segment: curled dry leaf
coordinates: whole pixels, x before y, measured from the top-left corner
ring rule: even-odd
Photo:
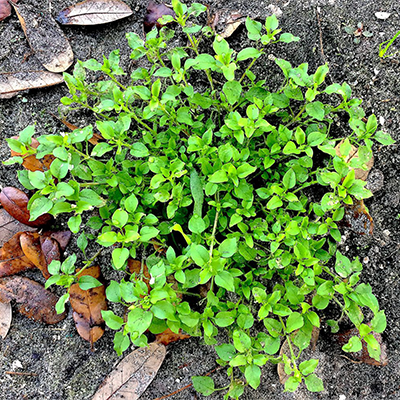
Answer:
[[[0,99],[12,98],[22,91],[30,89],[42,88],[52,86],[64,82],[62,75],[53,73],[46,71],[28,71],[24,72],[0,73]]]
[[[185,339],[190,338],[190,335],[185,334],[181,333],[182,331],[180,330],[179,334],[177,334],[173,332],[168,328],[164,332],[155,335],[156,337],[156,341],[157,343],[161,343],[166,346],[167,345],[174,342]]]
[[[104,285],[94,288],[86,290],[82,290],[77,283],[72,285],[69,292],[70,296],[70,303],[73,310],[73,316],[77,330],[80,336],[91,343],[91,345],[98,340],[99,340],[104,333],[104,321],[101,314],[101,310],[107,310],[107,306]],[[84,270],[77,276],[90,276],[97,279],[100,279],[100,267],[96,266],[92,266]]]
[[[372,334],[380,345],[381,349],[380,361],[373,358],[369,355],[367,347],[367,343],[363,340],[361,340],[362,348],[359,352],[349,353],[355,360],[371,365],[378,366],[386,366],[388,363],[388,358],[386,350],[386,345],[382,340],[381,333],[372,332]],[[358,329],[354,328],[347,331],[340,333],[334,334],[334,336],[338,342],[342,346],[348,342],[352,336],[358,336]]]
[[[97,391],[92,398],[92,400],[119,399],[123,399],[135,400],[139,399],[142,394],[153,380],[165,357],[166,353],[166,349],[163,344],[153,342],[147,347],[139,348],[131,353],[123,359],[111,373],[104,380]]]
[[[1,21],[11,15],[11,7],[8,1],[9,0],[0,0],[0,21]]]
[[[367,234],[372,235],[373,233],[374,223],[372,218],[368,212],[366,208],[363,200],[359,200],[353,199],[353,205],[345,205],[345,213],[343,223],[348,227],[354,232],[358,234],[363,235]]]
[[[60,248],[58,242],[54,239],[50,237],[40,237],[40,243],[41,249],[45,258],[46,266],[42,271],[42,272],[46,279],[47,279],[51,276],[48,272],[47,267],[53,260],[60,261],[61,259]]]
[[[11,239],[4,244],[0,251],[0,277],[2,277],[19,273],[28,269],[36,268],[34,264],[26,257],[22,250],[20,243],[20,237],[23,232],[18,232],[20,233],[15,234]]]
[[[63,9],[55,19],[60,23],[66,25],[97,25],[112,22],[132,15],[133,13],[129,6],[120,0],[87,0]]]
[[[49,237],[57,241],[63,253],[65,251],[68,244],[70,240],[72,235],[71,231],[59,231],[55,232],[51,231],[47,231],[42,234],[42,237]]]
[[[30,46],[34,52],[36,56],[46,69],[52,72],[64,72],[73,62],[73,51],[67,39],[62,31],[51,15],[43,10],[39,10],[25,3],[18,5],[12,3]]]
[[[58,300],[58,297],[36,282],[27,278],[18,276],[14,276],[10,277],[0,278],[0,301],[6,303],[15,300],[18,305],[18,311],[22,314],[36,321],[43,322],[49,324],[54,324],[64,319],[66,315],[65,313],[57,314],[55,307]]]
[[[23,224],[16,220],[2,208],[0,208],[0,247],[4,245],[12,236],[19,232],[24,231],[34,231],[36,229]]]
[[[237,11],[233,11],[229,9],[219,9],[212,15],[208,22],[209,26],[218,34],[223,38],[227,38],[231,36],[236,30],[246,19],[244,16]]]
[[[12,317],[12,308],[10,303],[4,303],[0,302],[0,336],[4,339],[6,336],[8,332],[11,325]]]
[[[46,155],[41,159],[37,159],[35,155],[24,156],[20,153],[14,152],[16,151],[11,150],[11,156],[21,156],[23,157],[24,159],[22,164],[25,169],[32,171],[45,171],[49,169],[51,164],[55,158],[53,155]],[[39,142],[36,139],[32,138],[31,143],[31,147],[36,148],[39,146]],[[18,135],[11,138],[14,139],[19,139]]]
[[[164,4],[158,4],[153,1],[149,1],[148,7],[147,8],[147,12],[144,18],[144,31],[149,32],[155,25],[159,30],[163,26],[157,20],[164,16],[169,15],[175,17],[175,12]]]
[[[44,277],[47,279],[51,276],[50,275],[47,268],[48,264],[47,263],[46,258],[42,249],[40,241],[40,235],[37,233],[22,232],[20,236],[20,242],[22,250],[24,254],[29,260],[33,264],[39,269],[40,269]]]
[[[151,277],[148,270],[147,266],[143,263],[143,265],[140,261],[132,259],[128,259],[128,268],[131,274],[135,274],[135,278],[139,280],[143,280],[146,284],[148,288],[148,292],[149,291],[151,290],[149,282],[150,282]]]
[[[28,196],[25,193],[18,189],[13,187],[5,187],[0,194],[0,202],[4,209],[14,218],[20,222],[26,225],[33,227],[41,227],[47,224],[53,217],[49,214],[45,214],[39,217],[35,221],[30,221],[30,214],[27,207],[29,200]]]

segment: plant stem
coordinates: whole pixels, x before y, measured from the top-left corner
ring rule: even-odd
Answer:
[[[211,243],[209,252],[210,258],[211,260],[212,256],[213,250],[215,238],[215,236],[218,220],[219,215],[219,211],[217,209],[214,221],[212,234],[211,237]]]

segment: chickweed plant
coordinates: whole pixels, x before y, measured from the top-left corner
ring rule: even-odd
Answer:
[[[262,366],[268,362],[284,363],[287,379],[284,390],[295,391],[302,381],[310,391],[323,391],[323,383],[314,372],[319,360],[299,361],[300,354],[310,345],[313,329],[321,326],[319,312],[332,304],[339,309],[340,319],[326,321],[336,332],[341,319],[349,319],[359,331],[342,349],[347,352],[360,351],[364,339],[371,357],[380,360],[380,346],[372,333],[385,330],[386,319],[369,284],[359,283],[362,265],[358,259],[350,260],[336,248],[342,237],[338,225],[343,218],[346,206],[372,195],[363,181],[355,179],[355,168],[366,168],[374,143],[391,144],[390,135],[377,130],[377,119],[373,114],[367,118],[347,83],[325,85],[328,65],[322,65],[311,75],[306,63],[293,67],[289,62],[279,58],[272,60],[284,73],[278,91],[270,91],[265,80],[259,80],[251,69],[260,57],[267,63],[266,45],[295,42],[300,39],[280,30],[275,16],[268,17],[264,24],[249,18],[245,22],[248,38],[254,45],[235,52],[224,39],[196,23],[196,18],[207,9],[198,3],[188,7],[177,0],[172,0],[176,17],[163,16],[163,23],[175,21],[175,29],[188,39],[186,47],[172,47],[167,44],[177,32],[166,27],[150,31],[144,40],[134,33],[127,34],[132,60],[147,59],[148,68],[138,68],[132,72],[129,85],[123,85],[118,78],[125,74],[119,65],[119,53],[116,49],[102,63],[93,59],[77,63],[72,74],[64,74],[71,96],[61,98],[62,105],[91,110],[97,123],[60,135],[39,136],[40,147],[30,148],[34,127],[28,127],[17,140],[9,140],[10,147],[23,154],[9,162],[22,162],[24,155],[34,154],[39,158],[51,153],[55,158],[48,172],[19,171],[19,180],[28,190],[36,190],[29,203],[32,220],[43,214],[69,214],[68,227],[79,234],[78,245],[84,252],[89,240],[95,240],[99,246],[113,248],[110,264],[102,267],[120,271],[121,279],[109,282],[106,293],[109,302],[127,306],[127,318],[112,311],[102,312],[105,322],[115,333],[114,343],[116,352],[121,355],[130,345],[147,346],[146,332],[159,333],[168,328],[202,337],[206,344],[215,346],[219,364],[225,367],[231,382],[226,388],[216,388],[211,377],[194,377],[195,388],[205,395],[224,389],[224,398],[239,398],[247,384],[255,389],[259,386]],[[50,264],[51,277],[46,286],[56,284],[67,288],[78,279],[75,269],[76,255],[63,262]],[[140,259],[151,275],[149,292],[142,274],[125,274],[129,257]],[[105,74],[108,79],[87,83],[86,70]],[[340,117],[346,138],[331,133]],[[99,285],[98,281],[86,277],[81,284],[85,289]],[[88,143],[96,130],[105,139],[95,145]],[[289,344],[290,354],[278,354],[284,339]],[[221,329],[229,339],[225,344],[216,338]],[[358,148],[358,157],[347,158],[353,145]],[[57,305],[61,311],[68,298],[68,291]],[[209,53],[200,51],[208,42],[213,43]],[[82,213],[90,213],[87,224],[82,224]],[[366,308],[371,319],[366,321],[363,314]]]

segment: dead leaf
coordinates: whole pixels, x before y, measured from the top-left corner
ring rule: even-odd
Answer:
[[[144,18],[144,31],[149,32],[155,25],[159,30],[163,26],[157,20],[164,16],[169,15],[175,17],[175,12],[164,4],[158,4],[152,1],[149,1],[146,14]]]
[[[20,237],[23,232],[19,232],[6,242],[0,250],[0,277],[2,277],[19,273],[28,269],[36,268],[34,264],[30,262],[23,252],[20,243]]]
[[[133,12],[127,4],[119,0],[87,0],[63,9],[56,18],[56,21],[64,25],[97,25],[112,22],[129,16],[133,14]]]
[[[41,269],[44,276],[47,280],[50,276],[48,272],[47,267],[53,260],[60,261],[61,259],[60,248],[58,242],[54,239],[50,237],[40,237],[40,243],[41,249],[45,258],[46,266],[44,269]]]
[[[39,234],[35,233],[23,232],[20,236],[20,242],[22,250],[24,254],[29,260],[32,263],[39,269],[40,269],[44,277],[47,279],[51,276],[49,273],[47,268],[48,264],[45,256],[41,246],[41,238]]]
[[[64,82],[62,75],[53,73],[46,71],[28,71],[24,72],[0,73],[0,99],[4,99],[11,98],[17,95],[19,92],[30,89],[42,88],[52,86]]]
[[[81,290],[78,283],[77,283],[72,285],[69,292],[70,296],[70,304],[74,311],[73,316],[76,326],[78,332],[81,337],[91,343],[91,345],[98,340],[99,340],[104,333],[104,321],[101,314],[101,310],[107,310],[107,306],[104,285],[87,290]],[[99,266],[93,266],[84,270],[77,276],[91,276],[99,280],[101,274]]]
[[[162,344],[153,342],[147,347],[139,348],[131,353],[122,360],[117,366],[104,380],[97,391],[94,395],[91,400],[120,399],[124,399],[135,400],[139,399],[142,394],[153,380],[165,357],[166,353],[166,347]]]
[[[26,156],[22,156],[22,154],[11,150],[11,156],[19,156],[23,157],[23,162],[22,164],[25,169],[32,171],[45,171],[50,169],[51,164],[55,158],[52,154],[46,155],[41,159],[37,159],[35,155],[33,154]],[[36,140],[37,139],[32,138],[31,143],[31,147],[36,148],[41,144]],[[19,139],[19,136],[13,136],[12,139]]]
[[[155,335],[156,337],[156,342],[164,344],[165,346],[171,343],[181,340],[185,339],[190,338],[190,335],[185,334],[181,333],[182,331],[181,329],[179,333],[180,334],[177,334],[173,332],[168,328],[164,332]]]
[[[34,231],[36,229],[23,224],[12,217],[4,209],[0,208],[0,247],[4,245],[12,236],[19,232],[24,231]]]
[[[12,317],[12,308],[10,303],[4,303],[0,302],[0,336],[4,339],[6,336],[8,332],[11,325]]]
[[[52,72],[63,72],[71,66],[74,58],[72,49],[67,39],[62,31],[51,15],[44,10],[39,10],[27,4],[22,4],[18,5],[11,3],[16,12],[29,44],[36,56],[46,69]]]
[[[360,179],[364,181],[366,181],[369,173],[372,168],[374,164],[374,158],[372,154],[370,160],[366,163],[367,169],[368,170],[364,170],[360,168],[353,168],[355,171],[355,179]],[[345,162],[349,162],[354,158],[358,158],[359,156],[358,150],[355,146],[351,145],[351,149],[349,153],[345,158]],[[335,148],[336,153],[340,158],[341,156],[340,146],[344,143],[344,138]]]
[[[6,18],[11,15],[11,7],[8,1],[9,0],[0,0],[0,21],[4,20]]]
[[[46,231],[48,232],[43,232],[42,236],[45,237],[49,237],[56,240],[58,243],[63,253],[65,251],[68,244],[72,236],[72,235],[71,231],[56,231],[58,232],[50,231]]]
[[[353,204],[351,205],[346,204],[344,217],[342,221],[344,225],[351,229],[354,232],[358,234],[363,235],[367,234],[372,235],[373,233],[374,223],[372,218],[368,212],[366,208],[363,200],[353,199]]]
[[[35,221],[30,221],[30,214],[27,207],[29,200],[28,196],[25,193],[18,189],[13,187],[5,187],[0,194],[0,202],[4,209],[14,218],[20,222],[26,225],[33,227],[41,227],[47,224],[53,217],[49,214],[45,214],[39,217]]]
[[[350,353],[354,359],[367,364],[377,366],[385,366],[388,364],[388,360],[385,343],[383,343],[382,338],[380,333],[372,332],[372,334],[375,338],[381,347],[380,362],[369,356],[367,347],[367,343],[363,340],[361,340],[362,345],[362,349],[358,352]],[[340,333],[334,334],[334,336],[338,342],[342,346],[347,343],[351,337],[359,335],[358,329],[354,328],[347,331]]]
[[[209,26],[219,35],[224,38],[230,37],[235,31],[247,18],[241,14],[237,11],[233,11],[229,9],[219,9],[213,14],[208,22]]]
[[[136,260],[130,258],[129,260],[128,258],[128,268],[131,274],[135,274],[135,279],[137,280],[141,280],[146,283],[149,293],[151,289],[151,288],[149,283],[151,278],[147,267],[143,262],[143,265],[140,261]]]
[[[51,113],[50,112],[51,115],[62,123],[66,126],[72,131],[76,130],[77,129],[82,129],[78,127],[69,122],[64,118],[59,118],[55,115]],[[94,145],[98,144],[99,140],[103,140],[104,139],[102,135],[100,133],[94,132],[93,131],[93,136],[89,139],[87,140],[93,145]]]
[[[18,276],[13,276],[11,277],[0,278],[0,301],[6,303],[15,300],[18,305],[18,311],[22,314],[36,321],[43,322],[49,324],[54,324],[64,319],[66,315],[65,312],[61,314],[56,314],[55,306],[58,300],[58,297],[36,282],[27,278]]]

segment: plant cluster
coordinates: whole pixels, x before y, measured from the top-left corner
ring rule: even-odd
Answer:
[[[125,73],[120,67],[118,49],[101,63],[93,59],[77,63],[72,74],[64,74],[71,96],[60,99],[64,105],[91,110],[97,118],[96,124],[61,135],[38,136],[40,147],[30,148],[30,135],[21,135],[19,140],[9,140],[10,147],[23,155],[14,161],[22,162],[24,155],[35,154],[39,158],[51,153],[55,158],[47,172],[18,171],[19,180],[27,189],[36,191],[29,203],[32,220],[43,214],[70,214],[68,224],[73,233],[80,233],[78,245],[84,253],[89,240],[95,240],[102,247],[113,247],[110,265],[117,271],[126,271],[128,258],[142,258],[142,273],[109,283],[106,292],[108,301],[129,307],[126,320],[112,311],[102,312],[106,325],[115,331],[115,350],[120,354],[132,344],[144,347],[147,343],[146,330],[156,334],[168,328],[175,332],[182,330],[215,346],[219,364],[226,366],[231,380],[224,398],[239,398],[247,384],[256,389],[260,383],[261,367],[268,362],[284,363],[288,378],[284,390],[294,391],[303,380],[310,391],[323,391],[323,384],[314,372],[318,364],[316,359],[299,362],[300,353],[309,346],[313,329],[321,327],[319,312],[333,302],[341,311],[340,319],[327,322],[337,332],[339,320],[347,316],[359,331],[342,349],[347,352],[359,351],[364,340],[372,357],[379,359],[380,347],[372,333],[385,330],[386,319],[369,284],[359,282],[362,266],[358,258],[351,260],[336,249],[341,237],[338,225],[344,215],[346,205],[371,196],[363,181],[355,178],[354,168],[366,168],[374,142],[392,144],[390,135],[377,130],[377,120],[373,114],[366,119],[359,99],[354,99],[349,84],[324,84],[329,67],[322,65],[311,75],[306,63],[295,67],[279,57],[274,60],[284,75],[278,91],[270,91],[265,80],[259,80],[252,69],[269,44],[294,42],[299,39],[288,33],[282,33],[275,16],[268,17],[264,23],[246,19],[247,36],[254,44],[237,52],[221,36],[212,37],[213,54],[200,52],[200,44],[213,36],[212,31],[195,23],[195,18],[206,9],[198,3],[188,7],[177,0],[172,0],[175,17],[165,16],[162,23],[175,21],[188,39],[188,46],[169,48],[167,44],[176,31],[165,28],[151,30],[144,40],[132,33],[126,34],[134,61],[146,56],[149,68],[137,68],[131,75],[131,83],[125,87],[118,78]],[[65,263],[50,264],[47,285],[56,284],[69,288],[78,278],[70,259]],[[344,139],[332,136],[331,128],[338,116],[348,120],[349,135]],[[195,388],[206,395],[218,390],[210,377],[194,377]],[[86,70],[102,72],[108,79],[90,83],[86,80]],[[229,333],[229,342],[218,345],[217,336],[220,328]],[[96,130],[105,140],[93,146],[89,142]],[[287,341],[291,354],[278,354],[283,339]],[[374,317],[367,323],[364,319],[363,308],[370,308]],[[149,292],[144,277],[146,266],[151,275]],[[86,277],[85,288],[96,286],[97,280]],[[358,147],[358,157],[347,158],[352,146]],[[85,211],[92,215],[83,227],[81,223]],[[208,289],[204,298],[199,295],[199,284]],[[67,292],[58,306],[62,309],[69,296]],[[234,373],[238,368],[246,380]],[[98,231],[97,238],[86,229]]]

